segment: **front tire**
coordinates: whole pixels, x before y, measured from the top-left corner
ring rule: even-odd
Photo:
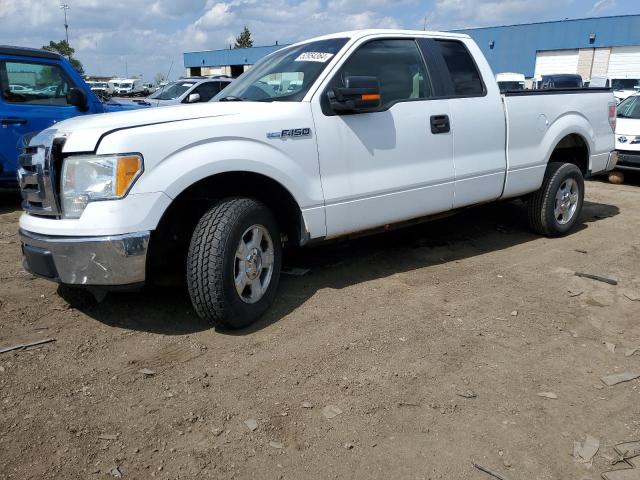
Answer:
[[[581,171],[576,165],[568,163],[550,162],[547,168],[541,188],[530,197],[527,205],[528,213],[528,220],[531,228],[537,233],[551,237],[556,237],[565,235],[571,231],[579,219],[584,201],[584,179]]]
[[[264,204],[250,198],[228,198],[220,201],[202,216],[193,233],[187,257],[187,284],[190,297],[195,310],[200,317],[217,325],[233,329],[243,328],[255,322],[270,306],[275,298],[281,268],[282,250],[279,230],[274,216]]]

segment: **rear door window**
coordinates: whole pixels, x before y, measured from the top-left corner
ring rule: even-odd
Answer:
[[[0,64],[1,73],[0,78],[0,88],[2,97],[6,102],[11,103],[66,106],[70,105],[67,99],[68,92],[74,86],[60,67],[56,65],[28,62],[12,62],[8,61]]]
[[[440,46],[440,52],[445,63],[453,86],[453,95],[462,97],[475,96],[481,96],[485,94],[485,88],[480,74],[473,58],[463,43],[458,41],[444,40],[436,40],[436,44]]]

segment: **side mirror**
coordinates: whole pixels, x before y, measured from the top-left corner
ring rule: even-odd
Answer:
[[[82,112],[88,111],[87,98],[86,94],[83,90],[76,88],[71,88],[67,95],[67,99],[68,103],[78,108]]]
[[[347,76],[344,80],[344,87],[334,87],[328,94],[330,105],[334,112],[339,113],[354,113],[372,111],[379,107],[381,103],[380,85],[378,79],[372,76]]]
[[[191,93],[187,98],[187,102],[185,103],[196,103],[200,101],[200,94],[196,93]]]

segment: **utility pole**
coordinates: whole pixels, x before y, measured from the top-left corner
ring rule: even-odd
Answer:
[[[67,45],[69,46],[68,28],[67,17],[67,12],[70,8],[68,4],[62,4],[58,7],[63,10],[64,14],[64,23],[66,39]]]

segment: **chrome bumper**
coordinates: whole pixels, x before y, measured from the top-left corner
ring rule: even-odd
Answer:
[[[608,159],[606,171],[610,171],[614,169],[616,166],[619,160],[619,155],[617,151],[612,151],[609,155],[609,159]]]
[[[50,279],[64,284],[94,286],[119,286],[143,283],[145,279],[146,259],[150,235],[149,231],[129,234],[99,237],[62,237],[41,235],[21,230],[20,235],[24,260],[24,269],[35,275]]]

